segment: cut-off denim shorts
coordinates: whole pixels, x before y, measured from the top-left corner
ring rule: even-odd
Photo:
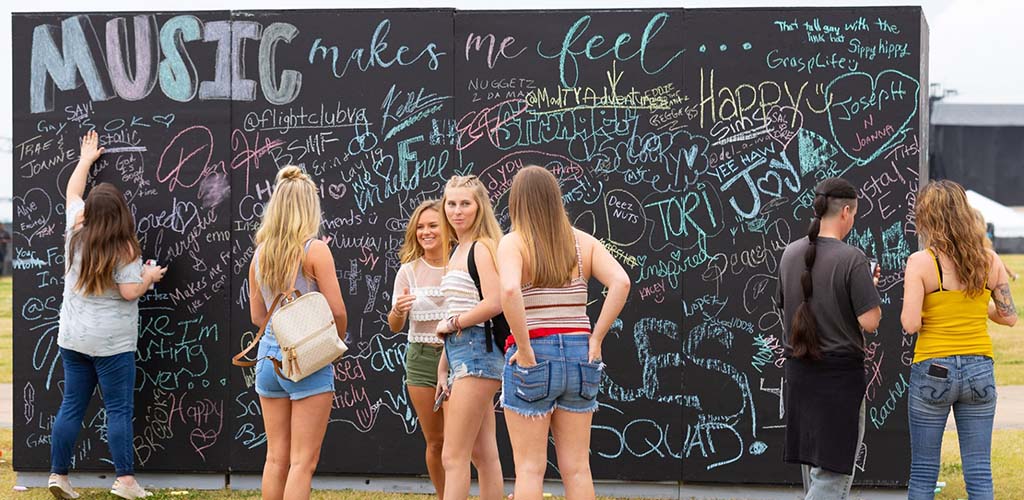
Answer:
[[[256,366],[255,388],[258,395],[268,398],[289,398],[294,401],[327,392],[334,393],[334,365],[330,364],[313,373],[297,382],[278,376],[271,361],[263,358],[268,356],[281,360],[282,356],[280,347],[272,333],[269,323],[260,343],[258,353],[259,360]]]
[[[598,410],[597,398],[604,366],[598,359],[593,363],[588,362],[589,350],[589,335],[567,335],[563,334],[531,339],[530,343],[535,354],[537,365],[527,368],[505,363],[502,381],[501,405],[506,409],[527,417],[543,416],[552,413],[556,408],[575,413],[590,413]],[[513,345],[506,354],[507,360],[518,350]]]
[[[495,344],[490,352],[487,351],[485,328],[478,326],[462,329],[461,334],[453,333],[445,337],[445,352],[449,365],[449,385],[461,378],[469,376],[488,379],[501,380],[504,361],[503,354]]]

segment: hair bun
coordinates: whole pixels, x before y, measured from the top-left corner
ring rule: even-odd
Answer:
[[[301,168],[293,165],[287,165],[278,172],[277,177],[277,183],[286,180],[300,179],[307,178],[307,176]]]

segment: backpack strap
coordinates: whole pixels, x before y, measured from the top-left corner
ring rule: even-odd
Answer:
[[[290,288],[288,292],[278,294],[275,298],[258,333],[246,348],[232,357],[232,364],[236,366],[245,367],[251,367],[257,364],[258,360],[250,360],[244,359],[249,352],[258,345],[274,312],[280,304],[282,305],[299,297],[302,293],[295,287],[299,273],[303,272],[301,260],[299,267],[294,277]],[[271,360],[278,375],[283,376],[280,370],[281,361],[269,356],[264,357]],[[259,262],[258,258],[259,246],[254,253],[255,264],[257,273],[259,269]],[[308,251],[312,239],[305,241],[304,248],[304,258]]]
[[[257,334],[247,347],[232,358],[232,364],[236,366],[245,367],[252,367],[260,360],[245,360],[243,359],[252,349],[258,345],[267,327],[273,312],[277,307],[284,294],[279,294],[274,300],[270,309]]]
[[[467,265],[468,271],[477,289],[480,300],[484,300],[481,287],[481,283],[479,273],[475,261],[475,249],[476,241],[474,241],[469,251],[467,258]],[[486,352],[493,352],[493,346],[495,343],[492,330],[492,319],[484,321]]]

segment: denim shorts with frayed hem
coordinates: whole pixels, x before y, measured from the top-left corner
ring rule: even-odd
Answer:
[[[311,374],[297,382],[279,376],[275,371],[272,362],[264,357],[269,356],[281,361],[282,355],[280,347],[271,333],[269,324],[267,330],[260,342],[258,353],[259,360],[256,366],[255,375],[255,384],[257,395],[268,398],[289,398],[294,401],[323,393],[334,393],[334,365],[330,364]]]
[[[558,409],[578,413],[590,413],[598,410],[597,398],[604,366],[599,360],[593,363],[588,362],[589,350],[589,335],[567,335],[563,334],[531,339],[530,343],[535,354],[537,365],[527,368],[506,364],[503,372],[501,404],[503,408],[528,417],[544,416]],[[506,354],[506,359],[510,358],[517,350],[513,345]]]
[[[449,365],[449,384],[466,376],[496,380],[501,380],[504,361],[503,353],[496,345],[492,345],[492,350],[488,353],[487,348],[485,331],[483,327],[474,326],[462,330],[461,333],[453,333],[445,337],[445,352]]]

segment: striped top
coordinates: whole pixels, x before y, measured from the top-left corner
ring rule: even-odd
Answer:
[[[480,303],[480,296],[476,286],[470,275],[467,271],[459,270],[449,270],[441,279],[441,290],[445,297],[445,302],[447,313],[447,317],[466,313]],[[464,328],[470,325],[462,325]],[[484,326],[480,324],[476,326]]]
[[[590,321],[587,315],[588,289],[583,274],[582,259],[578,239],[576,239],[576,249],[578,276],[562,287],[552,288],[540,288],[527,284],[522,289],[523,302],[525,307],[527,329],[529,330],[531,338],[560,333],[590,332],[591,328]]]

